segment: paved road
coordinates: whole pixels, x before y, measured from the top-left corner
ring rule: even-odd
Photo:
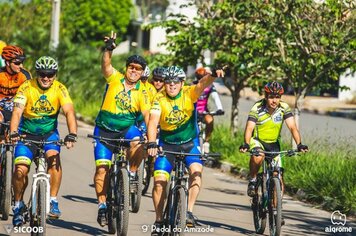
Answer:
[[[303,140],[305,140],[309,143],[313,143],[317,140],[322,139],[322,144],[332,145],[342,140],[347,140],[348,143],[356,143],[356,121],[354,120],[338,117],[333,117],[325,115],[318,115],[305,112],[302,112],[300,119],[300,129],[302,136]],[[241,97],[239,107],[239,127],[241,127],[241,132],[243,132],[248,113],[255,101],[247,100]],[[226,115],[222,117],[216,117],[217,123],[221,123],[230,122],[231,106],[231,98],[228,96],[221,96],[221,98]],[[288,129],[284,126],[282,133],[284,137],[290,137]]]
[[[79,131],[79,139],[75,148],[71,150],[63,149],[62,154],[63,171],[64,175],[59,200],[61,209],[63,213],[61,219],[49,222],[48,229],[48,235],[54,236],[73,235],[107,235],[107,229],[99,226],[96,221],[97,206],[93,182],[94,163],[91,144],[91,140],[85,138],[87,134],[92,132],[92,127],[81,127]],[[213,233],[203,233],[210,235],[254,235],[252,218],[249,199],[246,195],[247,182],[222,173],[216,170],[205,168],[203,179],[203,189],[196,204],[195,213],[199,220],[200,230],[213,230]],[[319,210],[300,202],[293,200],[289,197],[285,197],[283,206],[287,225],[283,227],[283,235],[327,235],[324,228],[332,226],[329,212]],[[129,235],[151,235],[143,230],[155,221],[152,201],[150,193],[142,199],[142,208],[138,214],[130,213],[130,220]],[[0,220],[0,235],[9,235],[5,230],[12,225],[10,220],[5,222]],[[347,221],[346,226],[353,226],[353,232],[356,232],[356,225]],[[60,130],[62,134],[66,133],[62,120]],[[189,235],[201,235],[201,233],[190,233]]]

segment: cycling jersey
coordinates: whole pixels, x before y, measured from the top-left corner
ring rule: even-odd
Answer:
[[[188,142],[192,140],[197,136],[196,117],[196,113],[195,104],[199,96],[200,95],[195,94],[194,92],[196,85],[190,86],[184,86],[181,90],[176,97],[172,98],[164,91],[159,92],[155,97],[152,104],[151,113],[160,114],[160,140],[166,143],[173,144],[180,144]]]
[[[14,99],[14,103],[18,103],[24,105],[25,107],[19,128],[19,131],[32,134],[41,135],[47,134],[54,130],[56,130],[57,126],[57,120],[60,108],[62,106],[66,104],[73,104],[66,87],[63,84],[56,80],[54,80],[52,86],[46,90],[43,90],[39,87],[36,79],[32,79],[28,80],[21,85]]]
[[[280,137],[280,133],[282,128],[283,121],[288,118],[293,116],[290,108],[288,104],[280,100],[279,108],[278,106],[272,115],[269,114],[265,99],[262,99],[254,104],[248,116],[248,120],[256,123],[256,125],[253,133],[253,137],[264,142],[269,143],[273,143],[278,141]]]
[[[216,89],[214,85],[213,84],[206,88],[205,88],[203,92],[200,96],[197,102],[197,109],[198,113],[208,112],[208,100],[211,95],[214,100],[217,110],[222,110],[223,108]]]
[[[106,92],[105,90],[104,99],[100,111],[96,119],[96,125],[101,128],[111,131],[117,132],[125,129],[135,124],[136,118],[143,112],[141,111],[149,110],[150,106],[149,98],[148,93],[145,88],[139,80],[135,87],[129,91],[125,91],[124,83],[125,81],[124,77],[121,73],[114,69],[113,74],[106,79],[107,83]]]
[[[148,93],[150,100],[150,102],[152,102],[155,95],[157,94],[157,90],[155,88],[151,83],[147,82],[143,83],[141,82],[145,87]]]
[[[23,69],[18,73],[12,75],[7,72],[5,67],[1,68],[0,69],[0,110],[3,111],[7,111],[12,112],[13,108],[13,98],[21,84],[25,82],[27,80],[31,79],[31,75],[27,70]]]

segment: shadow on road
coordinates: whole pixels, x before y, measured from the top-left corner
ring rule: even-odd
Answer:
[[[90,198],[81,196],[73,195],[63,195],[65,196],[61,196],[64,198],[75,202],[87,202],[95,204],[97,204],[97,199],[95,198]]]
[[[205,227],[209,225],[212,229],[213,227],[215,232],[218,228],[221,229],[227,230],[243,234],[244,235],[255,235],[255,232],[250,230],[245,229],[231,225],[221,223],[217,222],[207,221],[198,219],[197,224],[200,226],[205,226]]]
[[[301,223],[296,223],[292,225],[289,225],[292,227],[284,227],[282,232],[288,234],[293,235],[300,234],[304,234],[306,235],[311,233],[312,232],[319,235],[327,235],[327,233],[325,233],[325,227],[331,225],[330,219],[326,219],[320,218],[316,219],[311,216],[308,212],[295,211],[283,210],[283,215],[285,219],[286,223],[286,226],[289,226],[288,221],[296,221]]]
[[[48,224],[54,226],[61,228],[65,228],[71,230],[76,231],[90,235],[106,235],[108,232],[94,227],[76,222],[65,221],[60,219],[57,220],[49,221],[48,220]]]
[[[230,209],[249,210],[251,209],[250,206],[235,204],[231,203],[227,203],[215,202],[209,201],[199,200],[196,202],[196,206],[197,205],[210,208],[217,209]]]
[[[222,192],[228,194],[234,195],[238,195],[242,196],[246,194],[245,193],[244,191],[235,190],[224,188],[224,189],[216,187],[211,187],[213,188],[206,188],[206,190],[216,191],[218,192]]]

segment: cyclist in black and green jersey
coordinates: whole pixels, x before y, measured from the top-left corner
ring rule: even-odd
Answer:
[[[308,146],[302,144],[300,134],[295,123],[294,117],[288,104],[282,101],[281,98],[284,92],[283,86],[277,82],[271,82],[266,84],[264,88],[265,94],[265,98],[256,102],[249,113],[244,136],[244,144],[240,146],[240,151],[245,152],[251,149],[280,152],[280,134],[284,120],[291,133],[293,138],[298,145],[297,146],[298,150],[303,152],[308,151]],[[256,181],[257,174],[265,156],[261,153],[259,156],[252,155],[250,161],[250,179],[247,192],[248,196],[253,197],[255,193]],[[284,189],[282,183],[282,190]],[[280,160],[279,163],[281,165]]]

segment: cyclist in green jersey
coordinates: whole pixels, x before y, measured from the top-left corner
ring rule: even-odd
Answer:
[[[284,92],[283,86],[277,82],[271,82],[266,84],[264,88],[265,94],[265,98],[255,103],[252,108],[249,114],[245,129],[244,142],[240,147],[240,152],[245,152],[251,149],[280,152],[280,134],[284,120],[291,133],[293,138],[298,145],[297,146],[298,150],[304,152],[308,151],[308,146],[302,144],[300,134],[295,123],[294,117],[288,104],[282,101],[281,98]],[[262,153],[258,156],[252,155],[250,161],[250,179],[247,192],[248,196],[252,197],[255,195],[256,179],[258,171],[264,159],[264,154]],[[282,180],[282,193],[284,188]]]

